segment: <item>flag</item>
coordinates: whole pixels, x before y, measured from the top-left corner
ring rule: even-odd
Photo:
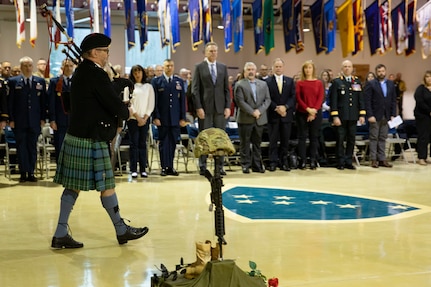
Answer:
[[[373,55],[379,50],[380,46],[379,38],[380,36],[380,25],[379,21],[380,21],[379,11],[378,0],[375,0],[374,2],[365,9],[365,15],[368,35],[371,55]]]
[[[316,0],[310,7],[310,11],[313,30],[313,34],[315,42],[316,54],[318,54],[325,50],[325,49],[322,45],[322,37],[323,5],[323,0]]]
[[[99,33],[99,17],[98,0],[90,0],[90,10],[89,8],[90,14],[90,21],[91,31],[95,33]]]
[[[131,0],[124,0],[124,7],[125,13],[126,25],[127,37],[128,49],[130,49],[135,46],[135,35],[134,31],[135,27],[134,8],[133,1]]]
[[[415,35],[416,15],[416,0],[413,0],[412,2],[408,4],[407,13],[407,24],[408,42],[408,46],[406,52],[406,56],[408,56],[414,53],[415,53]]]
[[[180,33],[179,20],[178,5],[178,1],[176,0],[168,0],[169,6],[169,15],[171,27],[171,40],[172,38],[171,45],[172,51],[175,52],[177,47],[180,45]]]
[[[167,0],[159,0],[158,5],[158,10],[157,12],[159,20],[159,31],[161,39],[161,46],[164,47],[168,45],[169,45],[170,41],[169,32],[167,31],[170,27],[170,23],[167,22],[167,16],[166,18],[167,12]]]
[[[221,10],[221,15],[223,23],[224,31],[224,42],[225,50],[227,53],[230,49],[231,44],[232,46],[232,10],[230,0],[222,0],[221,5],[222,9]]]
[[[359,51],[363,51],[363,43],[364,21],[364,15],[362,5],[362,0],[354,0],[353,3],[353,13],[354,35],[354,50],[351,55],[356,55]]]
[[[19,49],[20,48],[23,41],[25,41],[25,22],[24,9],[24,5],[23,0],[14,0],[14,2],[16,10],[17,30],[17,34],[16,43]]]
[[[289,52],[291,48],[295,46],[295,35],[296,25],[294,25],[294,0],[286,0],[286,1],[282,3],[282,12],[283,26],[283,30],[285,46],[285,52]]]
[[[211,10],[211,0],[202,0],[202,4],[203,24],[202,28],[203,34],[203,39],[205,44],[209,42],[212,42],[212,29]]]
[[[340,25],[339,29],[341,44],[343,58],[346,58],[349,54],[355,50],[354,34],[353,11],[353,5],[352,0],[346,0],[337,10],[337,23],[343,23],[343,25]]]
[[[326,54],[328,54],[332,52],[335,48],[336,40],[336,19],[335,4],[334,0],[328,0],[324,5],[324,28],[326,36],[326,47]]]
[[[380,38],[379,36],[380,46],[379,53],[382,54],[392,49],[392,21],[390,15],[391,8],[390,4],[390,0],[384,0],[386,1],[382,2],[379,8],[380,14]]]
[[[274,19],[273,8],[273,4],[272,0],[264,0],[263,13],[264,38],[265,53],[267,56],[274,47]]]
[[[146,10],[146,1],[144,0],[138,0],[136,1],[137,5],[137,11],[139,19],[139,24],[140,46],[140,50],[143,51],[148,41],[148,31],[147,27],[148,21]]]
[[[422,58],[425,59],[429,56],[431,55],[431,2],[427,2],[420,8],[416,11],[417,18],[418,24],[418,28],[419,38],[421,39],[422,49]]]
[[[198,45],[202,44],[202,10],[201,1],[199,0],[189,0],[189,20],[191,36],[192,50],[196,52]]]
[[[74,14],[72,0],[64,0],[64,4],[66,19],[66,26],[67,34],[71,40],[72,39],[74,38]]]
[[[111,37],[111,19],[110,0],[101,0],[102,10],[102,16],[104,33],[106,36]]]
[[[35,0],[30,0],[30,43],[32,47],[35,47],[35,43],[37,38],[37,15],[36,11],[37,9]]]
[[[397,55],[403,54],[406,49],[407,49],[408,45],[408,37],[406,15],[407,15],[406,4],[407,0],[402,0],[399,5],[392,10],[391,14],[394,32],[394,41]]]
[[[59,23],[63,22],[62,21],[61,19],[60,6],[60,0],[55,0],[53,2],[53,6],[54,14],[53,16],[55,20]],[[54,37],[55,49],[58,49],[59,44],[61,41],[61,32],[59,28],[55,25],[54,28]]]
[[[303,9],[302,0],[295,0],[294,8],[295,38],[294,46],[295,46],[296,53],[301,53],[304,49],[304,42],[303,21]]]
[[[233,0],[232,8],[233,20],[233,28],[234,48],[234,52],[236,53],[240,51],[243,47],[244,43],[244,34],[243,17],[242,0]]]
[[[254,33],[255,51],[256,55],[264,49],[264,43],[263,22],[263,11],[262,0],[254,0],[252,4],[252,10]]]

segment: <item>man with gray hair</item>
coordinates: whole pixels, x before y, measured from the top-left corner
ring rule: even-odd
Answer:
[[[352,164],[352,159],[355,145],[356,127],[359,119],[360,124],[365,124],[365,116],[366,114],[365,105],[361,83],[358,77],[352,75],[353,69],[352,61],[346,60],[342,64],[342,71],[339,77],[335,78],[332,83],[329,93],[330,97],[332,122],[336,132],[336,151],[338,163],[337,164],[337,169],[342,170],[345,168],[353,170],[356,169]],[[347,143],[344,145],[344,140]]]
[[[267,116],[266,112],[271,103],[271,100],[268,86],[265,81],[256,78],[256,65],[252,62],[247,62],[244,67],[244,79],[240,80],[235,86],[235,101],[238,107],[237,120],[239,129],[240,145],[240,159],[243,173],[250,173],[250,166],[253,172],[265,173],[261,157],[261,144],[264,125],[267,124]],[[252,150],[250,150],[250,143],[252,146]]]
[[[38,137],[41,132],[41,128],[45,123],[45,121],[48,116],[46,112],[46,101],[47,99],[45,79],[33,75],[33,60],[29,57],[24,57],[20,59],[21,75],[9,78],[8,84],[9,86],[9,98],[8,102],[9,108],[9,124],[13,131],[16,139],[19,168],[21,175],[20,182],[30,181],[35,183],[37,180],[34,174],[37,156],[37,143]]]

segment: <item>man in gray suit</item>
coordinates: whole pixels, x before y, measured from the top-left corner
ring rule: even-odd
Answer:
[[[267,116],[266,111],[271,104],[271,100],[268,86],[265,81],[260,80],[256,78],[256,65],[252,62],[247,62],[244,67],[244,78],[238,82],[235,87],[235,101],[238,107],[237,122],[238,122],[240,142],[240,152],[242,169],[243,173],[249,173],[250,166],[253,172],[257,172],[264,173],[265,171],[261,157],[261,144],[264,125],[267,124]],[[250,142],[252,145],[252,153],[250,149]]]
[[[226,122],[230,115],[230,99],[228,77],[227,67],[223,64],[216,62],[218,52],[218,48],[217,44],[213,42],[208,42],[205,47],[205,60],[197,65],[193,74],[192,85],[193,103],[195,107],[200,131],[213,127],[219,128],[225,130]],[[207,156],[201,156],[199,159],[200,175],[205,175],[206,163]],[[222,168],[221,175],[226,174]],[[222,161],[218,166],[223,167]],[[223,157],[219,160],[223,161]]]

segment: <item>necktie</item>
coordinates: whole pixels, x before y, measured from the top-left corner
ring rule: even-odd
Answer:
[[[31,79],[27,78],[26,82],[26,86],[29,90],[31,88],[30,81],[30,80]]]
[[[277,77],[277,84],[280,95],[282,92],[282,79],[281,77]]]
[[[215,85],[216,82],[216,76],[217,78],[215,71],[214,64],[211,64],[211,72],[212,80]]]
[[[351,82],[351,77],[348,77],[346,78],[347,82]]]
[[[257,99],[256,94],[256,82],[250,82],[251,87],[252,89],[254,101],[256,102]]]
[[[171,77],[169,77],[168,82],[171,83],[172,79],[171,81]]]

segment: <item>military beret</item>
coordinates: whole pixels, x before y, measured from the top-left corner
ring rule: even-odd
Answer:
[[[85,37],[81,43],[80,48],[82,52],[83,53],[89,51],[89,50],[101,47],[107,47],[109,46],[111,42],[111,38],[103,34],[99,33],[91,33]]]

